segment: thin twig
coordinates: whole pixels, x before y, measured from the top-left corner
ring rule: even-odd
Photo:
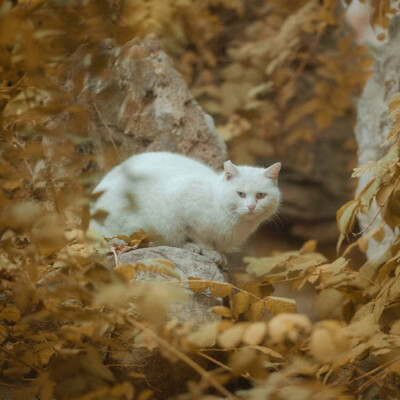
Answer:
[[[388,194],[384,200],[382,204],[377,204],[378,208],[378,210],[374,217],[373,218],[368,224],[365,228],[358,233],[353,233],[353,234],[355,237],[361,235],[368,229],[369,229],[376,219],[381,212],[383,208],[386,204],[390,196],[394,191],[399,181],[400,177],[398,177],[395,182],[394,186],[393,187]]]
[[[26,158],[24,156],[23,160],[31,176],[33,176],[33,172]],[[25,150],[21,144],[14,138],[13,137],[12,143],[16,145],[20,150],[25,151]]]
[[[400,356],[398,356],[393,359],[379,366],[374,369],[367,372],[362,375],[357,377],[353,379],[348,382],[349,384],[361,379],[365,378],[373,373],[385,368],[391,364],[393,364],[400,360]]]
[[[107,131],[111,142],[117,155],[120,161],[122,158],[118,148],[116,145],[114,140],[112,136],[112,132],[110,130],[108,126],[105,122],[99,109],[94,100],[92,98],[92,102],[93,104],[97,114],[102,124],[103,124]]]
[[[115,265],[117,268],[119,265],[119,259],[115,249],[114,246],[110,246],[111,250],[111,253],[112,251],[114,257]]]
[[[232,368],[222,363],[214,358],[203,353],[199,351],[198,350],[197,354],[216,364],[217,365],[226,370],[232,372],[233,370]],[[248,374],[240,374],[242,377],[251,381],[256,382],[256,380],[247,373]]]
[[[362,235],[366,232],[367,229],[369,229],[376,219],[380,213],[384,206],[378,206],[378,210],[376,214],[374,215],[373,219],[369,222],[367,226],[359,232],[357,233],[353,233],[353,236],[356,237]]]
[[[16,389],[20,389],[21,387],[14,385],[8,384],[4,382],[0,382],[0,386],[8,387],[11,388]]]
[[[388,373],[385,371],[381,371],[380,373],[375,376],[371,376],[368,381],[363,384],[359,387],[357,388],[357,392],[361,393],[370,386],[374,383],[378,385],[380,387],[382,387],[382,384],[380,384],[376,381],[383,376]]]
[[[370,279],[361,274],[357,271],[352,270],[348,269],[347,268],[347,272],[351,274],[353,274],[360,277],[360,278],[364,279],[370,283],[378,288],[380,288],[380,286],[376,283]]]
[[[371,376],[369,380],[368,381],[369,383],[372,379],[378,386],[381,386],[379,382],[378,381],[378,380],[375,376]],[[355,367],[359,372],[364,373],[364,371],[360,368],[356,366],[352,366]],[[364,384],[357,389],[357,390],[361,388]]]

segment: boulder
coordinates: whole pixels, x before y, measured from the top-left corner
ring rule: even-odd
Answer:
[[[185,390],[187,380],[197,378],[197,373],[181,361],[173,363],[156,350],[150,351],[143,347],[133,346],[134,350],[110,353],[108,362],[119,366],[112,369],[122,379],[132,380],[130,372],[143,373],[146,377],[146,381],[133,379],[133,383],[136,389],[147,389],[149,384],[156,391],[155,398],[167,398]],[[195,277],[205,280],[213,280],[219,282],[230,282],[230,277],[219,268],[213,261],[202,255],[196,254],[189,250],[165,246],[149,248],[144,248],[121,254],[118,261],[124,264],[137,262],[142,260],[153,259],[168,261],[174,264],[175,270],[180,276],[180,280],[187,281],[189,277]],[[221,317],[210,311],[210,307],[222,305],[222,299],[212,297],[210,292],[195,293],[189,290],[187,283],[181,283],[188,295],[188,300],[184,302],[179,301],[171,303],[168,307],[167,320],[176,319],[182,323],[191,321],[195,326],[208,322],[219,321]],[[138,271],[133,279],[139,281],[164,282],[178,281],[177,279],[165,274],[148,271]],[[196,362],[206,368],[209,362],[200,357],[192,356]],[[114,258],[110,258],[109,262],[115,265]],[[218,353],[214,357],[219,358]]]
[[[97,46],[83,45],[71,56],[65,69],[64,84],[66,90],[72,94],[76,103],[87,108],[90,114],[88,130],[93,142],[94,148],[89,150],[102,157],[98,158],[103,170],[110,167],[105,160],[114,165],[133,154],[150,151],[168,151],[184,154],[204,162],[219,170],[227,156],[225,144],[216,132],[212,118],[201,109],[190,92],[183,78],[174,68],[170,59],[165,52],[161,50],[158,40],[152,35],[143,40],[134,39],[119,47],[111,38]],[[111,151],[111,157],[106,154],[107,150]]]
[[[190,277],[195,277],[204,280],[211,280],[219,282],[229,282],[230,278],[210,259],[204,256],[185,249],[166,246],[155,247],[138,249],[130,252],[122,253],[119,257],[120,263],[125,264],[134,263],[141,260],[151,259],[164,260],[173,263],[181,281],[187,282]],[[194,321],[198,325],[207,322],[217,321],[221,318],[210,310],[211,307],[222,305],[222,299],[217,298],[213,298],[208,290],[202,293],[194,293],[188,287],[188,283],[182,284],[189,296],[189,300],[181,303],[171,303],[167,319],[177,319],[181,322],[185,322],[189,320]],[[163,282],[170,281],[178,281],[177,279],[168,275],[160,274],[150,271],[138,271],[133,279],[139,281]]]

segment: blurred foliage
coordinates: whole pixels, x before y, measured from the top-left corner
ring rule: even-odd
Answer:
[[[357,211],[366,212],[375,200],[384,223],[363,236],[332,263],[316,251],[316,242],[309,241],[298,251],[278,253],[262,259],[246,258],[247,272],[235,275],[235,284],[190,279],[186,284],[194,292],[209,291],[213,296],[226,298],[226,304],[213,309],[223,320],[198,327],[165,320],[169,301],[185,301],[181,288],[171,285],[131,282],[137,271],[152,271],[178,279],[173,264],[157,259],[109,269],[105,256],[116,257],[129,249],[148,246],[149,239],[142,231],[125,238],[126,245],[109,249],[103,240],[87,230],[89,217],[87,187],[95,178],[94,155],[86,151],[88,110],[73,103],[71,95],[58,84],[65,60],[82,44],[95,45],[110,37],[119,43],[152,32],[158,34],[204,108],[216,117],[220,131],[238,157],[251,161],[255,155],[268,155],[280,146],[290,146],[300,140],[313,141],[333,120],[353,110],[352,97],[359,92],[369,70],[363,49],[355,47],[351,38],[343,29],[343,17],[336,1],[246,1],[242,0],[168,1],[89,1],[17,1],[1,0],[0,5],[0,277],[0,397],[54,399],[149,399],[158,395],[152,388],[136,390],[146,384],[146,375],[126,360],[129,353],[140,348],[157,349],[173,366],[178,360],[197,372],[198,380],[189,381],[183,399],[247,398],[252,399],[360,399],[371,387],[380,398],[398,398],[399,364],[399,220],[399,153],[400,101],[397,95],[389,107],[395,122],[388,139],[392,147],[384,158],[354,172],[375,171],[375,177],[363,191],[337,213],[341,236],[339,246],[351,231]],[[314,324],[307,316],[297,314],[295,300],[272,296],[275,283],[290,281],[294,290],[312,283],[316,288],[315,306],[322,320]],[[385,227],[392,229],[395,237],[389,250],[378,262],[359,265],[351,257],[355,246],[365,251],[369,237],[382,240]],[[300,79],[309,70],[315,78],[312,96],[303,99]],[[332,32],[336,50],[319,51],[319,45],[328,31]],[[84,206],[81,214],[67,212],[74,203]],[[93,73],[101,73],[101,53],[93,66]],[[341,310],[342,320],[329,320],[334,309]],[[195,356],[209,360],[208,370],[194,360]],[[377,22],[385,9],[378,1]],[[210,349],[224,354],[216,359]],[[312,126],[303,118],[313,115]],[[63,121],[54,129],[53,120]],[[120,368],[128,370],[128,374],[120,375]]]
[[[212,50],[212,57],[197,45],[192,54],[185,51],[177,64],[182,71],[194,94],[204,109],[216,118],[218,132],[228,142],[231,156],[238,162],[253,164],[257,157],[269,158],[283,154],[286,148],[302,142],[312,142],[324,140],[324,132],[335,118],[351,117],[354,113],[354,96],[358,94],[370,70],[371,60],[367,57],[364,47],[356,46],[353,38],[344,22],[344,14],[337,1],[291,1],[243,2],[243,8],[237,10],[228,21],[220,21],[221,29],[214,36],[208,48]]]

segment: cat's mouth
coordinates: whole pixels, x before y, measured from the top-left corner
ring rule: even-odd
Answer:
[[[244,210],[244,212],[242,214],[243,217],[251,218],[257,216],[259,214],[258,210]]]
[[[232,212],[237,215],[240,218],[251,219],[258,216],[260,214],[259,210],[258,210],[239,209],[238,209]]]

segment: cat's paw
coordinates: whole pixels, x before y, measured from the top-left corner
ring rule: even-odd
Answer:
[[[193,253],[202,254],[202,250],[203,250],[201,246],[192,242],[186,242],[182,248],[195,252]]]
[[[223,254],[219,252],[214,250],[202,249],[202,250],[201,254],[208,258],[209,258],[218,265],[222,267],[222,266],[227,265],[227,258]]]
[[[192,242],[188,242],[182,247],[188,250],[192,251],[198,254],[204,255],[206,257],[212,260],[213,262],[222,267],[227,265],[227,259],[224,254],[221,253],[215,250],[207,249],[203,247],[202,246]]]

